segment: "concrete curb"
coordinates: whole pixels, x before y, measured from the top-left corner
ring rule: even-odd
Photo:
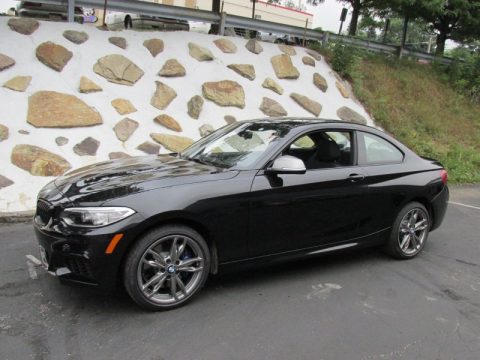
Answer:
[[[32,211],[10,212],[0,212],[0,224],[11,223],[27,223],[32,221],[34,215],[34,211],[32,209]]]

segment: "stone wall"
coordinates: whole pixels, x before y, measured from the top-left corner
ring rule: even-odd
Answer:
[[[70,169],[96,162],[123,157],[179,151],[200,137],[233,121],[270,116],[315,116],[373,124],[362,106],[352,99],[348,85],[334,74],[319,54],[301,48],[193,33],[175,32],[170,33],[125,31],[117,32],[103,31],[88,25],[47,22],[0,17],[0,213],[34,209],[37,191],[45,184]]]

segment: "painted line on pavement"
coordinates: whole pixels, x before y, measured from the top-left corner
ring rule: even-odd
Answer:
[[[465,207],[474,209],[479,210],[480,210],[480,207],[469,205],[461,203],[449,201],[450,204],[452,204]]]

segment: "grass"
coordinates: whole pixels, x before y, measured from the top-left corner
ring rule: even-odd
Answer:
[[[473,103],[454,90],[442,77],[434,67],[409,61],[400,61],[396,59],[389,59],[379,56],[367,56],[358,60],[347,76],[352,83],[354,92],[374,118],[377,124],[393,135],[420,155],[434,158],[442,162],[449,172],[449,178],[451,183],[467,183],[480,182],[480,104]]]

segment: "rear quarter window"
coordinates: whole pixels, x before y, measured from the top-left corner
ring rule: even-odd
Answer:
[[[386,140],[376,135],[364,132],[358,132],[359,138],[359,165],[372,164],[376,164],[399,163],[403,161],[404,155],[398,148]]]

